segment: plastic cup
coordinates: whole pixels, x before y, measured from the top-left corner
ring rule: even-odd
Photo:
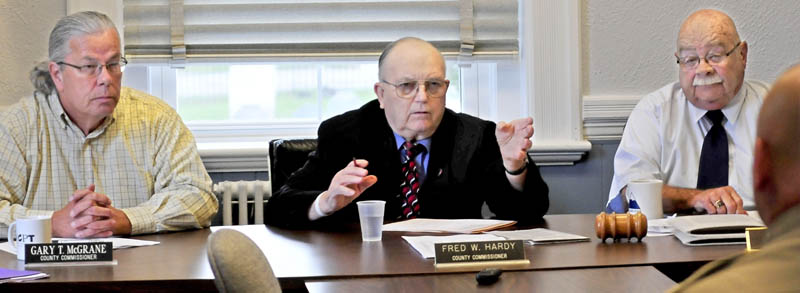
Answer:
[[[638,204],[642,213],[649,219],[659,219],[663,218],[662,189],[663,181],[656,179],[644,179],[640,180],[632,180],[627,186],[627,195],[629,199],[634,199]]]
[[[362,241],[382,241],[382,229],[384,214],[385,201],[375,200],[368,200],[366,201],[361,201],[357,202],[362,236]]]

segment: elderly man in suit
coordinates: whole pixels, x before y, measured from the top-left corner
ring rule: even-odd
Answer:
[[[373,87],[378,98],[357,109],[324,121],[318,131],[318,149],[311,154],[305,166],[293,174],[267,204],[267,223],[286,226],[303,226],[357,221],[358,213],[353,200],[386,200],[385,218],[391,220],[419,217],[434,218],[482,218],[482,204],[487,203],[490,209],[498,218],[522,221],[540,219],[548,209],[548,189],[535,166],[527,156],[533,129],[531,117],[497,124],[445,109],[445,96],[449,83],[445,76],[445,62],[439,51],[428,42],[415,38],[403,38],[388,45],[379,59],[379,80]]]

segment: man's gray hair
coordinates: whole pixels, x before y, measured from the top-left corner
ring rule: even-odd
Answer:
[[[41,62],[34,67],[30,73],[30,78],[35,90],[43,94],[48,95],[55,91],[55,86],[51,78],[49,71],[49,62],[62,62],[71,51],[69,44],[71,39],[104,31],[112,28],[116,31],[116,27],[110,18],[104,14],[93,11],[82,11],[66,16],[60,19],[51,32],[49,39],[49,60]]]

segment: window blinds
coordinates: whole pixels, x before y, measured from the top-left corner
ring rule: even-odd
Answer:
[[[179,0],[124,0],[124,35],[126,56],[134,58],[169,59],[179,63],[191,58],[262,57],[280,57],[373,56],[379,54],[388,42],[407,36],[419,37],[436,45],[444,54],[467,56],[516,54],[518,50],[517,0],[411,0],[401,1],[379,0]]]

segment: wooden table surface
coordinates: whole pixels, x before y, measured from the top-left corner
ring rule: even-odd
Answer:
[[[290,230],[260,225],[234,226],[246,232],[264,252],[281,284],[291,287],[302,286],[306,281],[357,277],[361,278],[452,273],[452,271],[436,271],[433,259],[423,259],[401,236],[409,233],[385,232],[381,242],[362,242],[357,225],[330,230]],[[33,289],[55,286],[60,289],[81,288],[140,290],[189,291],[213,291],[213,275],[207,262],[206,245],[209,229],[139,236],[133,238],[162,242],[154,246],[114,250],[114,257],[120,263],[116,266],[40,267],[35,269],[51,274],[51,278],[23,284],[2,284],[0,288]],[[594,215],[550,215],[545,217],[545,222],[529,227],[513,227],[512,229],[540,227],[587,236],[592,240],[588,242],[526,246],[526,255],[531,263],[517,270],[535,270],[570,269],[639,266],[654,266],[663,272],[663,267],[674,266],[674,270],[685,271],[684,266],[688,264],[695,268],[704,263],[743,250],[745,245],[694,247],[683,246],[675,237],[646,237],[642,243],[623,241],[602,243],[594,235]],[[24,265],[11,254],[0,252],[0,267],[24,270]]]
[[[338,292],[412,292],[416,293],[437,292],[445,293],[484,292],[607,292],[611,293],[626,292],[662,292],[677,284],[651,266],[642,267],[624,267],[531,271],[518,271],[504,272],[496,283],[489,285],[479,285],[476,281],[474,273],[463,273],[405,276],[336,279],[307,281],[305,285],[309,292],[327,293]]]
[[[416,234],[397,232],[384,232],[382,242],[362,242],[358,228],[348,227],[330,231],[298,231],[267,227],[267,233],[259,233],[253,237],[262,247],[277,277],[284,279],[306,279],[339,277],[405,275],[441,273],[434,268],[434,259],[424,259],[400,236]],[[686,246],[672,236],[644,238],[642,242],[624,240],[616,243],[609,240],[602,242],[594,235],[594,215],[582,214],[567,215],[551,215],[545,217],[545,222],[531,227],[511,227],[513,229],[541,227],[590,237],[591,241],[587,242],[540,245],[525,245],[526,255],[530,261],[529,265],[517,269],[524,270],[568,269],[644,265],[664,266],[690,264],[702,264],[743,250],[745,245],[692,247]]]
[[[213,274],[207,260],[206,249],[206,239],[210,233],[209,229],[138,236],[132,238],[159,241],[159,245],[113,250],[114,258],[118,261],[118,265],[106,266],[33,267],[27,269],[41,271],[49,274],[50,278],[23,283],[12,283],[0,284],[0,292],[18,291],[30,291],[58,290],[53,292],[59,292],[75,290],[108,291],[107,290],[133,292],[139,291],[146,292],[160,291],[179,292],[183,291],[202,292],[216,292],[213,282]],[[0,251],[0,268],[25,269],[23,262],[15,260],[17,256]]]

